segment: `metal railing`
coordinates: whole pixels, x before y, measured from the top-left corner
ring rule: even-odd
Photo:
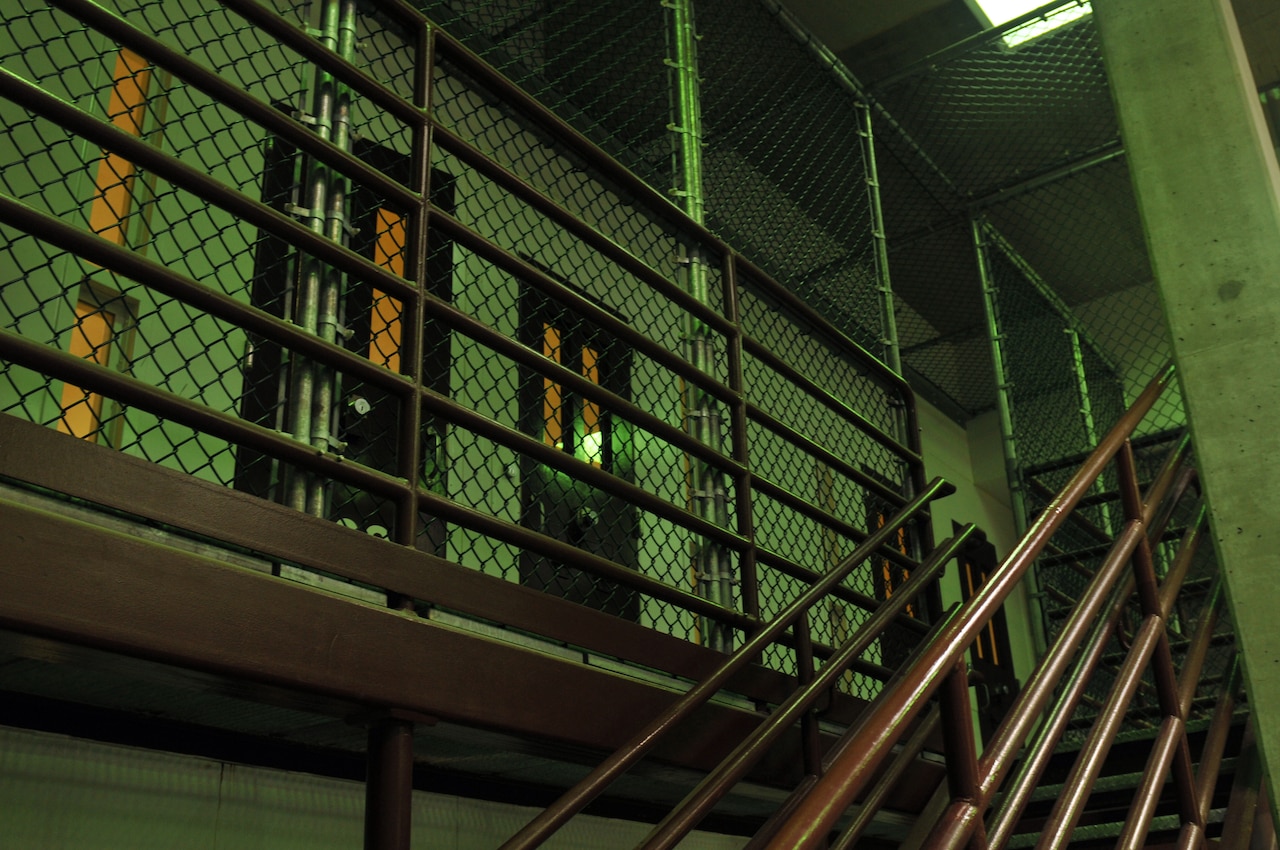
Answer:
[[[950,800],[924,845],[931,850],[1005,847],[1014,834],[1025,807],[1118,628],[1128,649],[1048,820],[1039,829],[1038,850],[1067,846],[1131,701],[1149,666],[1161,715],[1147,767],[1118,847],[1141,848],[1171,768],[1182,830],[1179,847],[1201,846],[1238,682],[1234,672],[1222,681],[1209,739],[1195,772],[1185,732],[1218,613],[1221,586],[1214,580],[1180,669],[1175,668],[1168,631],[1170,617],[1207,529],[1205,508],[1197,503],[1169,569],[1158,571],[1154,553],[1182,499],[1193,491],[1195,478],[1185,437],[1177,443],[1144,494],[1140,488],[1130,436],[1174,377],[1172,367],[1166,367],[1047,507],[987,584],[970,600],[948,615],[903,673],[869,708],[848,742],[766,843],[775,848],[823,847],[853,801],[862,798],[906,730],[954,677],[970,645],[1114,459],[1122,497],[1123,521],[1111,547],[1050,648],[979,758],[974,752],[969,715],[954,712],[942,722],[953,726],[951,741],[967,739],[969,745],[949,746],[946,753]],[[1125,613],[1137,606],[1137,627],[1125,635]],[[834,846],[853,846],[844,835]]]
[[[405,545],[491,575],[585,604],[692,642],[731,649],[866,542],[877,522],[912,501],[925,485],[911,393],[904,381],[795,295],[462,43],[406,2],[119,1],[112,9],[83,0],[0,14],[0,107],[12,131],[0,146],[0,411]],[[890,592],[865,569],[832,589],[826,613],[811,624],[814,655],[827,658]],[[916,573],[930,534],[924,517],[877,555],[904,577]],[[893,672],[872,653],[840,687],[868,699]],[[780,635],[763,662],[794,676],[793,635]],[[704,263],[705,294],[689,292],[683,268],[690,256]],[[132,91],[143,120],[125,123],[112,105]],[[94,321],[107,336],[85,355],[72,350]],[[710,575],[699,554],[715,546],[732,572]],[[428,603],[391,594],[387,604],[406,609]],[[858,271],[875,280],[874,255]],[[908,635],[927,628],[904,618]]]

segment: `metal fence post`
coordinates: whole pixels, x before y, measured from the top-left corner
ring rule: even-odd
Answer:
[[[665,4],[671,13],[673,57],[668,60],[675,95],[673,120],[670,129],[675,136],[674,173],[677,183],[673,191],[687,215],[701,225],[705,219],[702,161],[703,136],[696,47],[697,37],[692,0],[672,0]],[[727,550],[713,541],[702,539],[695,544],[694,570],[699,594],[728,609],[733,606],[733,577]],[[691,502],[700,516],[723,527],[728,525],[727,495],[723,476],[698,459],[689,456]],[[723,437],[722,419],[710,396],[694,385],[687,383],[685,407],[686,427],[699,441],[718,449]],[[690,362],[702,372],[713,373],[712,335],[708,328],[694,316],[686,314],[685,343]],[[710,303],[708,262],[700,246],[692,246],[679,261],[687,291],[703,303]],[[723,651],[732,650],[732,634],[724,625],[704,617],[699,630],[707,646]]]
[[[988,258],[987,223],[979,218],[973,218],[972,223],[974,245],[983,294],[983,307],[986,321],[997,390],[997,408],[999,417],[1006,470],[1009,483],[1016,530],[1021,537],[1028,527],[1027,503],[1018,459],[1008,376],[1005,366],[1004,341],[999,315],[998,295]],[[1037,657],[1043,656],[1046,648],[1046,630],[1042,606],[1042,598],[1034,568],[1027,571],[1027,577],[1032,639]]]

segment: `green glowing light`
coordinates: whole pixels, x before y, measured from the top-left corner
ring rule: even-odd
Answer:
[[[584,435],[580,440],[577,447],[577,456],[581,459],[597,465],[603,464],[603,448],[604,434],[601,430]]]
[[[604,457],[603,447],[605,434],[601,431],[596,431],[579,437],[577,441],[574,454],[577,459],[586,461],[598,466],[602,465]],[[557,442],[554,447],[563,450],[564,446],[563,442]]]

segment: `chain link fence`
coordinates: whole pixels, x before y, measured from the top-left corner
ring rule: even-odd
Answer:
[[[422,19],[403,4],[345,0],[286,2],[118,0],[109,10],[81,0],[56,0],[0,19],[0,63],[7,77],[0,112],[11,132],[0,147],[0,411],[89,441],[699,643],[728,648],[756,621],[770,618],[898,511],[921,480],[915,444],[904,440],[906,389],[858,346],[885,352],[880,251],[865,104],[778,12],[749,2],[700,4],[708,224],[736,250],[687,221],[666,201],[677,184],[668,10],[660,5],[516,2],[422,4],[442,27],[429,62]],[[810,624],[819,658],[845,639],[917,564],[914,530],[853,575]],[[906,650],[874,645],[841,687],[870,698]],[[780,644],[765,654],[770,667],[797,674],[794,649]],[[373,589],[331,584],[335,589],[402,606]]]
[[[1030,517],[1044,509],[1093,446],[1172,356],[1093,21],[1088,15],[1024,42],[1010,26],[977,36],[872,86],[889,246],[904,364],[918,390],[961,419],[999,408],[1007,410],[1011,484]],[[1106,552],[1102,545],[1122,522],[1115,472],[1107,472],[1088,501],[1081,520],[1064,527],[1037,568],[1049,640],[1058,633]],[[1140,426],[1135,444],[1143,485],[1151,481],[1186,417],[1175,385]],[[1178,616],[1182,636],[1191,634],[1215,568],[1210,546],[1199,552]],[[1173,567],[1167,554],[1193,518],[1190,505],[1182,505],[1155,552],[1161,576]],[[1079,719],[1096,714],[1111,684],[1110,672],[1093,681]],[[1231,649],[1229,623],[1219,623],[1209,665],[1225,665]],[[1217,681],[1211,676],[1198,695],[1197,714],[1210,710]],[[1156,715],[1140,699],[1129,720],[1140,728]],[[1181,658],[1188,642],[1175,639],[1175,657]]]

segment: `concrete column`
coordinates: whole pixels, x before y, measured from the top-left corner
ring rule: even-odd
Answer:
[[[1158,284],[1162,296],[1204,486],[1210,499],[1213,536],[1225,576],[1263,761],[1272,782],[1280,775],[1280,336],[1280,177],[1230,0],[1095,0],[1094,7]]]

